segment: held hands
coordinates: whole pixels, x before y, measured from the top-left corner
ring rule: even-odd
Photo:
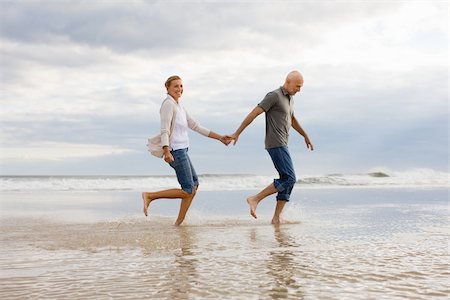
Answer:
[[[222,135],[219,139],[219,141],[223,143],[226,147],[227,146],[230,144],[231,140],[228,135]]]
[[[227,146],[234,140],[233,146],[234,145],[235,145],[237,141],[238,136],[235,134],[230,135],[226,134],[226,135],[221,136],[221,138],[219,139],[223,144]]]
[[[233,145],[236,145],[237,142],[239,137],[239,133],[238,135],[236,132],[230,135],[227,135],[227,136],[230,140],[231,143],[231,140],[234,140]]]

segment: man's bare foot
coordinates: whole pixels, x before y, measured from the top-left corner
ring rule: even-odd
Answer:
[[[256,219],[257,219],[256,212],[256,208],[258,204],[257,200],[255,196],[251,196],[247,198],[247,203],[249,204],[250,208],[250,214]]]
[[[146,217],[148,214],[148,209],[149,205],[152,200],[149,196],[148,194],[150,193],[142,192],[143,206],[143,211]]]
[[[178,221],[180,220],[176,220],[176,223],[175,221],[174,226],[180,226],[181,224],[184,220]]]
[[[282,224],[281,223],[280,218],[278,217],[273,217],[273,220],[272,218],[271,224],[276,225]]]

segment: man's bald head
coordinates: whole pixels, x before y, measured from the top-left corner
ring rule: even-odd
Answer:
[[[289,73],[286,78],[284,85],[284,87],[291,96],[295,95],[296,93],[300,91],[300,90],[303,85],[304,80],[303,77],[299,71],[294,70]]]
[[[303,78],[300,72],[295,70],[290,72],[289,72],[286,78],[286,82],[289,81],[299,79],[301,78],[302,80]]]

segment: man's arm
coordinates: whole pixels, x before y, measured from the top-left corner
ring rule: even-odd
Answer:
[[[315,149],[314,148],[308,136],[301,126],[297,119],[296,119],[294,115],[292,117],[292,126],[298,133],[304,137],[307,148],[311,150],[311,151]]]
[[[235,133],[234,133],[230,136],[234,141],[233,145],[235,145],[236,144],[240,134],[243,132],[246,127],[252,123],[254,119],[262,113],[265,111],[259,106],[256,106],[246,117],[238,128]]]

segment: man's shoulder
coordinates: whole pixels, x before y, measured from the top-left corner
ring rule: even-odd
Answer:
[[[278,99],[278,94],[277,90],[279,89],[275,89],[275,90],[268,92],[265,97],[266,98]]]
[[[276,94],[282,92],[281,87],[279,87],[269,92],[268,94],[272,93]]]

